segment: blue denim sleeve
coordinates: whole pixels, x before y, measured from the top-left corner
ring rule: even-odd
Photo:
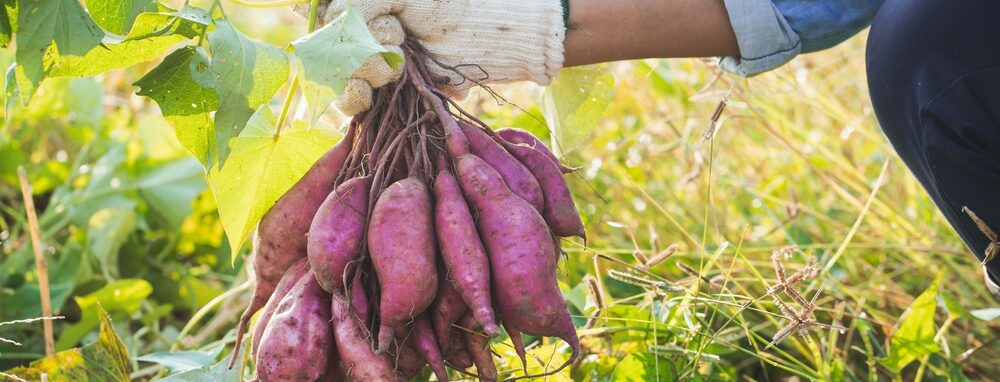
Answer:
[[[741,57],[723,57],[720,62],[722,69],[747,77],[771,70],[785,64],[799,54],[817,51],[831,47],[847,39],[868,26],[884,0],[724,0],[740,49]]]
[[[808,53],[826,49],[835,46],[868,27],[885,0],[774,0],[774,4],[800,38],[802,42],[802,53]]]

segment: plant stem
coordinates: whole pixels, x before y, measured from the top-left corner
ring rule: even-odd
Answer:
[[[22,194],[28,219],[30,235],[38,274],[38,281],[43,317],[52,317],[52,311],[47,262],[44,256],[41,239],[40,229],[32,195],[31,187],[28,181],[24,168],[19,166],[17,170]],[[46,356],[51,356],[55,353],[53,327],[51,320],[43,320],[44,342],[45,346]]]
[[[299,78],[297,74],[290,84],[288,94],[284,103],[275,127],[274,139],[277,140],[280,136],[281,131],[288,114],[292,102],[299,84]],[[311,33],[315,31],[317,25],[319,0],[310,0],[308,32]],[[283,0],[287,2],[295,1],[297,5],[306,1],[302,0]],[[241,0],[229,0],[232,1],[243,1]]]

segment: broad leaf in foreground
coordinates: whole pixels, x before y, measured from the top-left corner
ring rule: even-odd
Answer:
[[[124,68],[159,57],[181,42],[198,36],[207,25],[182,16],[188,13],[203,13],[207,18],[207,12],[199,8],[186,7],[183,11],[158,13],[151,12],[139,14],[126,37],[110,36],[104,38],[102,46],[95,48],[81,56],[67,56],[50,54],[45,57],[45,65],[49,70],[47,77],[84,77],[97,75],[111,70]]]
[[[614,79],[609,72],[606,65],[590,66],[564,69],[547,89],[544,95],[543,112],[551,133],[553,151],[559,155],[572,151],[585,141],[614,97]]]
[[[27,366],[9,370],[4,373],[31,381],[40,381],[43,373],[49,382],[124,382],[129,381],[132,368],[127,349],[114,331],[109,316],[104,310],[97,307],[98,320],[100,324],[100,329],[98,341],[80,348],[76,348],[59,352],[51,356],[32,362]]]
[[[156,2],[153,0],[86,0],[87,8],[96,23],[106,30],[115,34],[122,35],[128,32],[136,18],[141,12],[156,11]]]
[[[216,30],[209,34],[209,39],[212,49],[211,71],[215,79],[215,87],[218,94],[219,108],[215,116],[215,126],[219,163],[223,164],[229,153],[230,139],[239,135],[256,109],[266,104],[287,81],[290,72],[288,58],[279,48],[253,40],[241,33],[229,22],[219,19],[216,23]]]
[[[19,92],[22,104],[26,104],[45,76],[46,69],[43,65],[43,56],[50,53],[49,46],[54,42],[61,56],[82,56],[101,43],[104,33],[93,21],[77,0],[20,0],[18,4],[17,63]]]
[[[362,16],[356,10],[352,9],[337,19],[318,30],[292,43],[296,56],[297,75],[308,106],[310,124],[314,123],[344,89],[349,78],[358,69],[374,54],[384,52],[388,55],[398,56],[394,53],[389,53],[372,37]]]
[[[914,301],[910,307],[904,314],[900,325],[891,338],[888,356],[882,360],[882,364],[892,371],[898,373],[910,363],[923,357],[940,351],[940,346],[934,339],[936,332],[934,318],[938,294],[938,290],[943,274],[939,273],[933,283],[919,296]]]
[[[187,149],[208,169],[210,153],[215,148],[215,135],[211,113],[219,108],[215,90],[204,86],[194,79],[199,72],[207,73],[209,65],[208,58],[197,47],[185,47],[174,52],[165,58],[162,63],[134,84],[140,88],[137,94],[152,98],[159,106],[164,117],[173,127],[180,143]]]
[[[221,220],[233,252],[234,258],[254,227],[279,198],[299,180],[319,158],[337,142],[338,133],[327,129],[308,128],[301,123],[282,131],[279,137],[275,137],[274,117],[269,107],[263,107],[254,115],[241,135],[234,140],[230,156],[220,169],[214,167],[209,174],[209,183],[215,195]]]

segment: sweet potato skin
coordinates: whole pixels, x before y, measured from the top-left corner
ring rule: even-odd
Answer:
[[[538,150],[544,154],[554,163],[559,167],[560,171],[564,174],[569,174],[575,171],[575,169],[565,166],[545,144],[532,134],[526,130],[515,128],[504,128],[496,131],[498,136],[510,143],[515,144],[523,144]]]
[[[462,122],[461,123],[462,130],[468,140],[471,152],[493,167],[500,175],[507,186],[516,195],[527,201],[539,211],[544,209],[544,199],[540,186],[531,171],[527,168],[498,143],[478,127]]]
[[[306,256],[307,235],[314,215],[326,198],[334,189],[334,179],[341,171],[347,158],[350,154],[356,133],[356,128],[352,127],[345,135],[343,139],[320,158],[300,180],[280,198],[259,223],[254,237],[253,268],[256,280],[251,299],[238,324],[235,348],[239,350],[243,335],[253,315],[267,303],[284,273],[298,260]],[[232,367],[238,352],[234,352],[230,365]]]
[[[333,294],[330,301],[332,326],[337,349],[341,360],[341,366],[347,381],[358,381],[362,382],[377,381],[396,381],[397,377],[393,363],[386,353],[378,355],[373,352],[367,338],[368,331],[364,328],[364,324],[368,319],[368,312],[367,299],[361,286],[361,279],[356,277],[354,281],[356,287],[352,286],[350,299],[345,295]]]
[[[414,177],[391,184],[379,197],[373,210],[369,225],[368,238],[368,248],[381,290],[379,309],[380,327],[378,350],[387,349],[395,330],[406,324],[428,308],[438,288],[436,257],[437,251],[429,192],[423,182]]]
[[[341,184],[328,196],[315,215],[310,228],[307,248],[309,262],[319,283],[327,292],[336,293],[343,291],[345,271],[350,263],[360,258],[368,212],[368,198],[372,180],[370,176],[351,179]]]
[[[443,261],[447,269],[448,280],[452,283],[464,302],[472,311],[490,337],[499,335],[491,300],[489,261],[484,246],[479,238],[473,217],[456,178],[445,170],[439,172],[434,182],[435,200],[435,226],[439,245]],[[443,347],[443,342],[447,337],[447,333],[442,331],[460,318],[464,311],[444,317],[450,322],[441,322],[435,317],[434,323]],[[447,293],[451,291],[443,290],[438,293]]]
[[[262,336],[271,318],[274,314],[283,298],[294,288],[302,277],[309,272],[309,263],[304,259],[300,259],[287,271],[278,284],[271,298],[266,304],[258,317],[254,330],[252,340],[252,353],[256,354]]]
[[[477,373],[481,381],[498,381],[498,373],[490,347],[490,340],[481,329],[477,321],[470,314],[466,314],[460,322],[461,326],[471,331],[464,333],[467,348],[470,356],[475,364]]]
[[[264,331],[256,356],[258,378],[261,382],[278,381],[295,381],[312,382],[325,376],[328,366],[328,362],[333,352],[333,334],[330,325],[329,295],[317,283],[311,272],[306,272],[282,300]]]
[[[570,316],[555,279],[557,256],[546,223],[536,210],[505,187],[499,174],[475,155],[464,155],[456,159],[456,167],[463,190],[478,214],[477,226],[490,258],[490,262],[494,300],[504,324],[528,335],[559,337],[570,343],[578,355],[579,342]]]
[[[452,283],[445,280],[439,281],[439,287],[434,301],[429,309],[430,319],[434,329],[438,343],[441,348],[446,348],[452,325],[457,322],[465,314],[468,309],[460,294],[454,287]]]
[[[558,166],[539,150],[528,146],[508,143],[503,146],[531,171],[540,185],[544,199],[544,208],[541,212],[544,219],[554,234],[561,237],[577,236],[586,240],[584,225],[577,210],[568,186]]]
[[[443,355],[435,337],[435,334],[428,319],[425,314],[417,318],[412,324],[412,328],[410,336],[416,349],[431,368],[439,381],[448,382],[448,375],[445,368]]]

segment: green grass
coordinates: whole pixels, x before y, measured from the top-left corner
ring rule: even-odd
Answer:
[[[570,181],[589,229],[590,242],[567,244],[568,260],[560,267],[571,296],[584,301],[580,319],[595,313],[595,300],[581,285],[584,275],[598,275],[607,307],[599,313],[595,328],[581,331],[587,349],[600,360],[574,371],[572,379],[601,380],[614,376],[614,365],[631,354],[660,353],[644,361],[660,364],[658,380],[671,380],[670,373],[714,380],[783,380],[791,376],[814,380],[945,379],[984,379],[1000,370],[993,362],[999,351],[994,323],[977,320],[965,312],[950,312],[942,304],[933,319],[940,350],[909,364],[898,377],[879,362],[897,349],[886,349],[903,313],[939,272],[945,272],[940,294],[968,311],[996,305],[982,285],[982,271],[879,131],[866,90],[862,36],[838,49],[801,57],[783,68],[748,80],[721,73],[707,61],[687,60],[648,61],[611,66],[617,82],[616,97],[587,144],[569,152],[568,163],[582,167]],[[764,290],[778,281],[770,257],[773,250],[795,244],[800,250],[782,262],[789,276],[813,258],[818,264],[819,274],[795,287],[807,300],[817,293],[816,317],[821,324],[843,325],[844,330],[816,327],[803,336],[793,334],[771,349],[763,350],[778,330],[791,322]],[[637,282],[622,282],[608,275],[613,271],[639,273],[646,279],[677,283],[687,288],[683,293],[658,294]],[[529,119],[483,100],[495,126],[524,125]],[[640,268],[633,252],[650,257],[675,242],[679,252],[654,268]],[[704,143],[702,137],[718,103],[733,89],[714,139]],[[698,277],[679,268],[681,263],[696,271]]]

